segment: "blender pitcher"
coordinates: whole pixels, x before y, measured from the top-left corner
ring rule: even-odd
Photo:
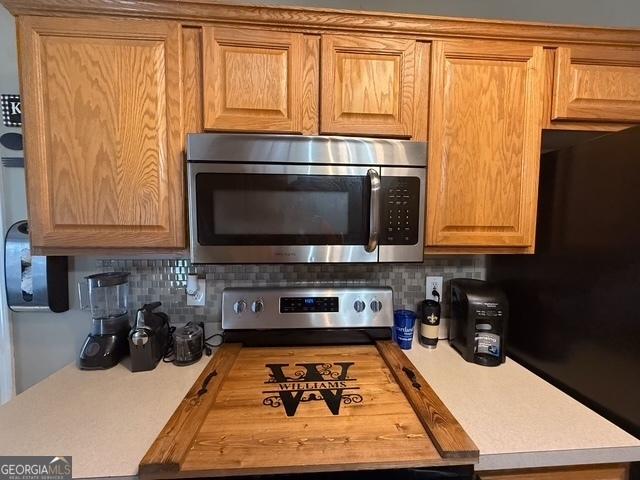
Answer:
[[[85,281],[78,284],[81,308],[91,312],[91,330],[81,349],[79,360],[80,369],[106,369],[115,366],[128,352],[128,335],[130,328],[127,301],[129,272],[106,272],[92,275],[85,277]]]

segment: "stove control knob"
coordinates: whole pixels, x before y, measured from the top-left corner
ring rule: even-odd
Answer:
[[[354,303],[354,309],[357,311],[355,312],[361,313],[366,307],[365,303],[361,300],[356,300]]]
[[[382,302],[376,299],[375,299],[371,301],[370,306],[371,310],[376,313],[380,311],[382,308]]]
[[[253,313],[259,313],[263,311],[264,309],[264,305],[263,300],[259,299],[253,302],[251,306],[251,309]]]
[[[243,300],[239,300],[235,302],[233,306],[233,309],[236,314],[240,314],[241,313],[245,310],[246,306],[246,302]]]

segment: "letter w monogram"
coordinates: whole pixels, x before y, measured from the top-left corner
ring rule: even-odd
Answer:
[[[319,389],[301,389],[294,391],[281,390],[277,392],[281,399],[285,409],[287,416],[294,416],[300,403],[303,401],[304,394],[311,391],[318,392],[333,415],[338,415],[344,389],[340,388],[335,390],[318,388]],[[317,383],[327,382],[328,380],[337,381],[342,381],[347,380],[348,370],[355,362],[337,362],[332,365],[340,366],[340,372],[337,377],[333,377],[330,379],[324,379],[321,368],[326,363],[305,363],[295,364],[295,366],[304,368],[304,375],[295,379],[295,382]],[[289,364],[266,364],[265,366],[271,370],[273,377],[277,383],[287,383],[293,381],[284,374],[283,366],[288,368]]]

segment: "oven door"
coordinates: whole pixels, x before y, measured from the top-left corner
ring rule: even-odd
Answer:
[[[189,189],[191,260],[195,263],[260,263],[377,262],[380,215],[380,167],[266,164],[188,163]]]

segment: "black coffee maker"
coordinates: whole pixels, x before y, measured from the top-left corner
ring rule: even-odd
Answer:
[[[506,295],[497,286],[484,281],[472,279],[452,279],[451,284],[451,314],[449,330],[449,341],[452,347],[459,352],[466,361],[488,366],[497,366],[505,361],[505,340],[507,323],[509,311]]]
[[[92,321],[91,330],[82,347],[79,358],[79,368],[88,370],[105,369],[115,366],[128,352],[128,333],[130,328],[127,301],[129,272],[106,272],[85,277],[86,282],[79,283],[79,291],[81,308],[90,309]]]
[[[146,304],[137,311],[135,324],[129,333],[128,338],[131,364],[130,367],[132,372],[148,371],[154,369],[167,352],[170,338],[170,327],[168,315],[162,312],[154,312],[155,309],[161,306],[161,302],[155,302],[150,304]]]

